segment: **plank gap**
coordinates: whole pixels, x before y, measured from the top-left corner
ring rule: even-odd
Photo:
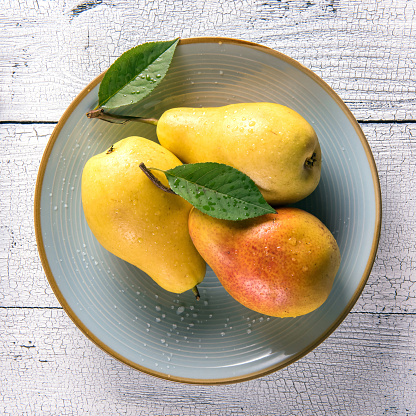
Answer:
[[[375,316],[373,315],[382,316],[416,316],[416,312],[380,312],[360,311],[352,311],[348,314],[360,315],[364,315]],[[31,310],[29,309],[38,310],[64,310],[64,307],[54,306],[0,306],[0,309],[4,310],[11,309],[26,309]]]
[[[357,119],[357,122],[361,124],[412,124],[416,123],[416,119],[408,119],[410,120],[404,119],[396,120],[392,119],[378,120],[363,120]],[[37,121],[25,120],[21,121],[13,120],[0,120],[0,125],[5,125],[12,124],[19,125],[42,124],[53,125],[58,123],[58,121]]]

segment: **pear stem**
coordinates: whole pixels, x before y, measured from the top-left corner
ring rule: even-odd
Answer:
[[[154,118],[150,118],[131,116],[125,116],[106,113],[103,108],[100,108],[87,112],[86,115],[89,118],[94,118],[98,119],[112,123],[119,124],[123,124],[130,121],[140,122],[153,125],[157,125],[158,120]]]
[[[150,171],[149,168],[148,169],[142,161],[139,165],[140,168],[151,181],[159,188],[168,193],[170,193],[176,195],[176,193],[171,189],[162,184]]]
[[[197,287],[198,286],[194,286],[192,289],[192,291],[194,294],[197,301],[199,301],[200,300],[200,296],[199,291]]]

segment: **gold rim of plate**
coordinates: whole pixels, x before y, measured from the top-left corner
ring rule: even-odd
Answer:
[[[381,192],[377,168],[369,145],[356,119],[342,100],[322,79],[310,70],[292,58],[265,46],[244,40],[222,37],[197,37],[181,39],[179,44],[206,43],[224,43],[244,46],[256,49],[276,57],[288,63],[306,74],[321,86],[338,105],[347,117],[354,128],[364,148],[372,175],[375,195],[376,219],[372,244],[369,258],[359,284],[354,294],[343,311],[329,328],[315,341],[293,356],[275,366],[241,376],[218,379],[197,379],[173,376],[150,370],[124,357],[115,351],[90,332],[68,304],[58,287],[49,265],[43,242],[40,220],[40,200],[43,180],[48,160],[54,145],[63,127],[74,110],[93,88],[100,83],[105,73],[101,74],[86,86],[73,101],[63,114],[53,131],[45,149],[41,162],[36,183],[34,203],[34,219],[36,239],[42,265],[52,290],[65,311],[77,327],[94,343],[100,348],[121,362],[144,373],[163,379],[190,384],[208,385],[229,384],[251,380],[277,371],[299,360],[318,346],[336,329],[349,313],[359,297],[368,279],[374,262],[378,247],[381,228]]]

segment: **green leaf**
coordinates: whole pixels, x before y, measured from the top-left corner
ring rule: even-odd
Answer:
[[[208,162],[181,165],[164,172],[169,182],[171,189],[198,209],[207,214],[216,218],[231,220],[241,220],[277,212],[265,200],[253,180],[243,173],[233,167],[218,163]]]
[[[115,108],[136,103],[148,95],[160,82],[164,78],[172,60],[179,39],[175,39],[171,41],[161,42],[150,42],[135,47],[122,54],[110,67],[107,71],[101,82],[98,94],[98,106],[106,108]]]

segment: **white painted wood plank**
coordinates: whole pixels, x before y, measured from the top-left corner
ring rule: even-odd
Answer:
[[[42,155],[53,129],[54,125],[16,125],[2,124],[0,128],[0,190],[0,306],[60,306],[46,279],[38,254],[35,235],[33,213],[35,184]]]
[[[416,123],[409,124],[365,124],[361,126],[370,144],[378,168],[382,197],[382,226],[378,254],[369,280],[354,310],[374,312],[403,312],[416,313],[416,215],[415,179],[416,165]]]
[[[1,393],[0,410],[1,415],[117,415],[254,415],[259,416],[284,415],[352,415],[357,416],[380,415],[414,415],[416,410],[416,325],[413,315],[351,313],[337,331],[316,349],[299,361],[280,371],[262,378],[234,385],[216,386],[201,386],[184,385],[157,379],[132,369],[120,363],[93,345],[72,323],[62,310],[0,308],[0,389]]]
[[[368,282],[355,307],[354,311],[381,312],[416,313],[416,235],[414,231],[416,227],[416,200],[414,194],[414,173],[416,169],[416,123],[403,124],[363,124],[363,129],[371,146],[379,171],[383,200],[383,219],[380,246],[374,267]],[[37,172],[44,149],[54,126],[50,125],[2,124],[0,130],[0,212],[0,306],[59,306],[45,276],[38,256],[33,225],[33,199]]]
[[[22,2],[6,1],[0,12],[0,48],[2,55],[0,67],[0,85],[1,91],[0,120],[57,121],[75,96],[94,78],[107,68],[122,52],[144,41],[170,39],[174,37],[219,36],[239,38],[260,43],[285,53],[307,66],[324,79],[344,100],[358,119],[415,119],[416,101],[416,24],[416,2],[402,0],[374,0],[363,2],[344,2],[329,0],[308,1],[302,0],[262,1],[256,0],[214,1],[118,0],[98,0],[81,2],[80,0],[40,1],[26,1]]]
[[[296,363],[281,371],[253,381],[229,386],[185,386],[156,379],[128,368],[97,348],[74,325],[61,308],[49,286],[38,257],[33,226],[33,195],[37,171],[42,154],[54,124],[0,124],[0,342],[0,415],[225,415],[416,415],[416,340],[415,199],[413,190],[416,146],[416,123],[363,124],[379,170],[383,199],[383,224],[379,252],[369,280],[353,311],[333,334],[314,351]],[[287,54],[313,70],[335,89],[357,118],[363,120],[416,120],[416,2],[402,0],[371,0],[367,2],[343,2],[336,0],[268,0],[203,1],[143,0],[60,0],[53,2],[45,0],[5,1],[0,11],[0,121],[57,121],[71,101],[86,84],[103,71],[125,50],[143,41],[196,36],[228,36],[258,42]]]

